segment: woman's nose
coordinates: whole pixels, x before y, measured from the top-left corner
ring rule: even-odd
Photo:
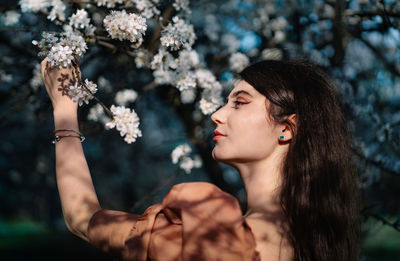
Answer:
[[[211,116],[212,121],[217,124],[222,124],[225,122],[222,120],[221,109],[223,108],[220,108],[220,109],[213,113]]]

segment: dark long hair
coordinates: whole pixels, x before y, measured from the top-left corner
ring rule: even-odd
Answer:
[[[296,261],[354,261],[359,259],[359,237],[360,233],[359,214],[359,201],[358,176],[353,163],[349,136],[346,121],[342,112],[336,88],[331,79],[319,68],[305,61],[279,61],[269,60],[253,64],[243,70],[239,75],[270,101],[270,116],[275,122],[286,123],[290,126],[294,136],[290,143],[288,152],[282,163],[283,182],[281,189],[280,200],[288,225],[287,236],[293,247]],[[291,114],[296,114],[297,128],[287,119]]]

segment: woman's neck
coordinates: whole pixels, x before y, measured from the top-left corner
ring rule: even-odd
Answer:
[[[282,175],[280,166],[281,158],[279,155],[274,155],[261,161],[248,163],[238,164],[235,168],[239,171],[245,187],[247,196],[247,211],[245,215],[247,217],[264,217],[281,216],[281,208],[279,200],[279,196],[281,183],[281,175]]]

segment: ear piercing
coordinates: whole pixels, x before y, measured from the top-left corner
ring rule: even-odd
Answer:
[[[280,136],[280,138],[278,139],[283,140],[284,138],[284,136]]]

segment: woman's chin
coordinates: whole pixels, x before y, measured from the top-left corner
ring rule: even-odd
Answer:
[[[214,148],[212,151],[212,155],[213,159],[219,162],[226,163],[224,164],[229,164],[231,162],[230,158],[227,158],[226,155],[225,155],[217,150],[217,149]]]

